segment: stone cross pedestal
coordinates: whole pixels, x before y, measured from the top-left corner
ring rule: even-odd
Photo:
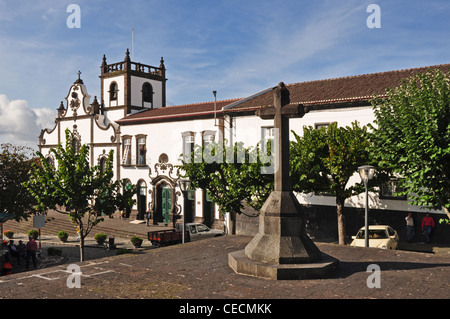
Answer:
[[[282,81],[274,91],[274,108],[265,108],[258,110],[257,115],[264,119],[274,118],[274,126],[277,139],[273,141],[275,145],[275,168],[274,179],[275,185],[274,190],[270,195],[261,209],[259,219],[259,230],[243,251],[239,251],[229,254],[229,264],[237,273],[272,279],[287,279],[320,278],[328,276],[337,270],[338,262],[337,260],[322,253],[306,233],[303,210],[290,188],[289,175],[289,118],[296,117],[302,117],[308,111],[301,105],[291,105],[288,90]]]

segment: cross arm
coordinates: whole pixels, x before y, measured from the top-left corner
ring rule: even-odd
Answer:
[[[300,118],[302,117],[309,111],[307,107],[306,107],[301,104],[288,104],[281,107],[281,113],[283,117],[290,118]],[[276,113],[276,108],[272,106],[271,107],[267,107],[261,108],[255,112],[257,116],[261,117],[263,119],[272,119],[274,118]]]

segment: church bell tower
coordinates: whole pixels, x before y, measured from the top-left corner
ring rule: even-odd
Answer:
[[[156,67],[131,61],[129,50],[127,49],[124,61],[116,63],[107,64],[105,54],[101,66],[101,94],[102,98],[101,109],[102,114],[108,114],[108,118],[114,121],[141,110],[146,109],[158,108],[166,106],[166,84],[164,60],[161,57],[160,66]]]

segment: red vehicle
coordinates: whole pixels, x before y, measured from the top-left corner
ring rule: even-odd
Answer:
[[[174,229],[170,230],[168,230],[156,231],[148,232],[148,240],[151,241],[152,245],[160,247],[175,244],[181,243],[182,241],[182,235],[181,231],[178,231]]]

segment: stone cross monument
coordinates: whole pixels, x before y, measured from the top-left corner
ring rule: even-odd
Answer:
[[[318,278],[327,276],[337,269],[337,261],[321,252],[305,232],[304,214],[302,208],[290,188],[289,175],[289,118],[296,117],[302,117],[308,111],[301,105],[294,105],[290,104],[289,92],[282,81],[274,91],[274,107],[260,109],[256,114],[264,119],[273,118],[275,130],[278,134],[278,139],[274,141],[275,145],[275,157],[278,161],[275,166],[274,180],[275,184],[274,190],[270,195],[261,209],[259,219],[259,228],[258,232],[243,250],[229,254],[229,264],[237,273],[273,279],[287,279]]]

